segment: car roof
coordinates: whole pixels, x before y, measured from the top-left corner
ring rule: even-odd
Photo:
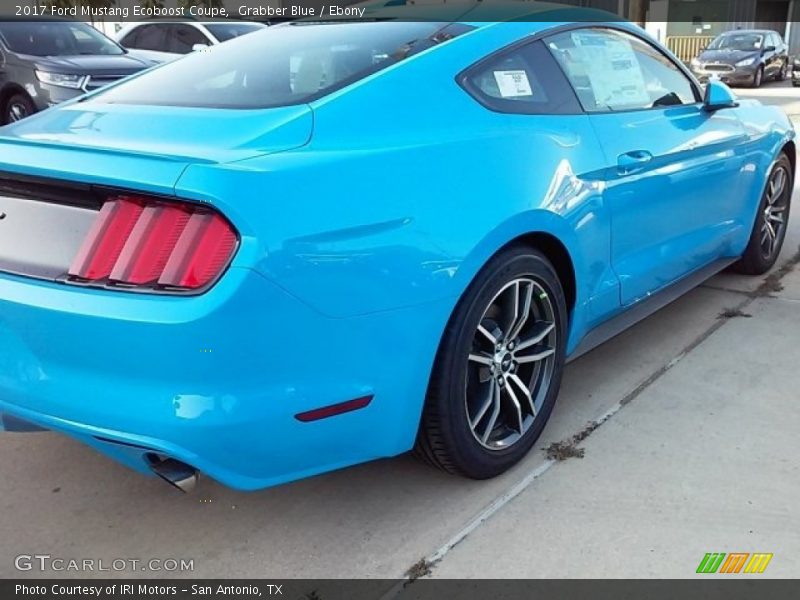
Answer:
[[[195,18],[187,17],[180,18],[178,17],[150,17],[130,24],[137,25],[157,23],[169,23],[192,24],[206,25],[213,24],[245,24],[264,25],[260,22],[243,19],[233,19],[199,20]]]
[[[541,24],[540,29],[546,29],[552,26],[553,22],[575,21],[596,22],[623,21],[619,16],[606,11],[557,3],[522,0],[508,0],[462,4],[458,3],[420,4],[393,6],[390,2],[366,2],[359,5],[365,9],[362,19],[373,20],[391,19],[398,20],[425,20],[447,22],[459,22],[478,27],[488,26],[499,22],[514,21],[528,21]],[[337,20],[334,16],[326,20]]]
[[[737,29],[721,33],[720,35],[730,35],[744,33],[749,33],[762,34],[771,33],[781,35],[777,31],[773,30],[763,29]]]

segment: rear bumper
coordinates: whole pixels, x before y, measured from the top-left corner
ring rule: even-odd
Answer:
[[[188,299],[83,289],[0,274],[0,408],[8,429],[24,430],[24,423],[65,433],[142,472],[148,472],[147,453],[159,453],[186,463],[227,485],[240,489],[255,489],[407,450],[413,443],[430,368],[438,339],[418,333],[434,330],[445,316],[428,306],[349,319],[325,318],[248,268],[232,268],[209,293]],[[360,410],[312,422],[300,422],[295,414],[373,394],[373,402]]]

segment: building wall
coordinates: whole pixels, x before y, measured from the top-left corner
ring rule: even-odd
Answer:
[[[788,43],[790,53],[800,55],[800,0],[651,0],[646,30],[663,42],[667,36],[715,35],[728,30],[759,28],[772,29],[780,33]]]

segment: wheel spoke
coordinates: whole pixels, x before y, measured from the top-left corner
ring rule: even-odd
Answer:
[[[770,212],[773,214],[779,214],[783,213],[786,209],[787,208],[787,204],[782,204],[784,205],[775,205],[771,206]]]
[[[772,196],[770,204],[772,204],[782,195],[785,188],[786,178],[785,171],[781,168],[776,171],[774,179],[774,186],[773,191],[770,195]]]
[[[501,409],[500,392],[499,385],[495,384],[492,392],[494,407],[488,423],[482,437],[482,442],[485,444],[495,426]]]
[[[543,321],[539,321],[534,326],[530,337],[520,342],[515,350],[520,351],[539,343],[553,331],[555,324],[551,322]]]
[[[513,390],[510,386],[506,386],[505,389],[516,411],[518,427],[517,431],[521,434],[523,434],[524,428],[522,412],[521,406]]]
[[[525,297],[520,312],[520,283],[517,281],[514,292],[514,320],[506,337],[506,341],[514,340],[522,329],[527,321],[531,308],[533,293],[533,284],[528,282],[524,293]]]
[[[494,401],[495,389],[497,386],[497,382],[492,378],[489,383],[489,391],[486,399],[474,419],[469,423],[474,431]]]
[[[770,238],[773,239],[776,237],[776,231],[775,229],[769,221],[765,221],[765,224],[767,228],[768,232]]]
[[[516,384],[520,390],[526,398],[530,407],[532,416],[535,417],[537,412],[533,398],[529,389],[519,377],[519,376],[515,374],[511,374],[508,379]]]
[[[773,212],[769,215],[768,219],[770,222],[779,224],[783,224],[783,218],[781,214],[777,212]]]
[[[469,353],[469,360],[475,362],[488,366],[492,366],[494,364],[492,358],[483,354]]]
[[[762,237],[762,247],[765,250],[768,257],[772,255],[775,246],[776,240],[776,231],[768,221],[764,221],[764,233]],[[766,243],[766,247],[764,247],[764,243]]]
[[[525,356],[515,356],[516,363],[525,364],[535,362],[542,360],[554,354],[555,351],[554,348],[547,346],[549,347],[544,347],[538,350],[533,354]]]
[[[478,331],[482,334],[495,346],[498,342],[497,338],[482,325],[484,324],[478,324]]]

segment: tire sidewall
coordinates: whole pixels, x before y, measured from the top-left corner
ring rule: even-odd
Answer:
[[[457,463],[471,465],[470,475],[477,478],[492,477],[504,471],[523,457],[533,446],[546,424],[558,394],[565,357],[567,326],[566,304],[563,291],[554,269],[544,257],[530,249],[518,249],[496,257],[469,288],[454,314],[450,338],[442,349],[438,367],[440,398],[447,406],[441,408],[447,416],[442,423],[449,431],[451,451]],[[547,292],[551,299],[557,328],[555,363],[545,399],[534,422],[522,438],[511,446],[501,450],[490,450],[482,446],[475,438],[470,428],[465,408],[467,359],[478,324],[490,302],[507,283],[519,277],[530,277]]]
[[[794,175],[789,158],[782,152],[769,172],[759,203],[750,241],[746,251],[756,263],[760,270],[765,271],[771,268],[775,263],[780,253],[787,231],[791,208],[791,199],[794,183]],[[764,211],[767,200],[767,188],[774,172],[778,166],[784,166],[788,175],[789,197],[784,215],[785,223],[780,236],[776,243],[778,249],[770,258],[764,257],[761,249],[761,230],[764,220]]]
[[[15,93],[6,102],[3,108],[3,115],[2,113],[3,124],[9,124],[15,122],[10,119],[10,113],[12,105],[17,104],[22,104],[25,108],[27,113],[24,118],[29,117],[36,112],[35,110],[35,106],[31,99],[25,95],[20,93]]]
[[[760,87],[763,82],[764,66],[759,66],[754,75],[753,84],[752,82],[752,87],[756,88]]]

